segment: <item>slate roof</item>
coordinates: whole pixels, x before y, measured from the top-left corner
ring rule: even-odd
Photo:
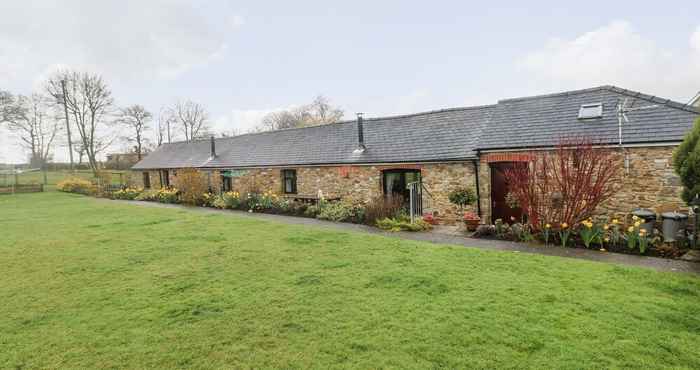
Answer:
[[[596,88],[529,97],[503,100],[499,101],[490,121],[486,123],[478,145],[479,150],[534,147],[555,145],[561,136],[585,136],[608,143],[617,143],[619,135],[618,130],[617,103],[626,101],[625,107],[631,108],[653,106],[657,107],[626,113],[629,121],[623,123],[623,144],[655,143],[681,141],[692,126],[699,113],[696,109],[680,103],[611,86],[601,86]],[[581,104],[603,103],[603,118],[581,120],[577,118]]]
[[[460,160],[475,158],[476,143],[481,123],[487,121],[495,106],[485,106],[449,109],[408,115],[364,119],[364,137],[366,149],[363,153],[353,153],[358,147],[357,125],[355,120],[320,126],[241,135],[228,138],[216,139],[216,158],[210,159],[210,144],[208,139],[191,143],[181,142],[163,145],[135,165],[133,169],[179,168],[189,167],[226,168],[262,166],[277,166],[366,163],[387,163]]]
[[[216,139],[217,157],[210,158],[210,140],[164,144],[135,165],[133,169],[181,168],[188,167],[221,168],[367,163],[390,163],[462,160],[476,158],[477,150],[488,150],[552,146],[563,135],[585,135],[604,142],[617,143],[618,131],[616,112],[617,102],[627,100],[627,107],[657,106],[653,108],[628,113],[629,122],[623,125],[623,143],[643,143],[678,142],[689,131],[700,112],[687,105],[611,86],[602,86],[594,88],[554,94],[503,100],[494,105],[449,109],[406,115],[377,118],[365,118],[364,123],[365,151],[359,154],[354,152],[358,148],[356,120],[320,126],[241,135],[229,138]],[[578,112],[581,104],[603,103],[603,117],[599,119],[578,120]]]

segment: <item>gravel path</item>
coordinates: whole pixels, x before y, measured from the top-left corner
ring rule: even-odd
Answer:
[[[448,244],[474,248],[518,252],[579,259],[607,263],[612,263],[651,268],[659,271],[680,272],[691,273],[700,275],[700,263],[690,262],[679,260],[601,252],[593,250],[568,248],[553,246],[540,246],[513,242],[494,240],[476,239],[437,231],[416,233],[408,232],[387,232],[371,226],[346,223],[339,223],[309,218],[237,211],[198,207],[191,207],[153,202],[107,200],[109,199],[98,199],[101,201],[131,204],[148,207],[184,209],[207,214],[219,214],[258,219],[290,224],[329,228],[338,230],[367,233],[410,240],[429,242],[439,244]]]

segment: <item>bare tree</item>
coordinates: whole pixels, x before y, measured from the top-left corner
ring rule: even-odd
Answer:
[[[47,89],[53,97],[60,97],[70,115],[74,119],[76,127],[80,137],[80,142],[91,169],[94,173],[98,171],[97,155],[109,146],[113,140],[107,137],[102,129],[107,118],[110,113],[114,103],[111,92],[100,75],[85,72],[62,71],[57,73],[47,81]],[[62,83],[65,83],[65,93],[64,95]]]
[[[13,114],[14,109],[16,109],[15,100],[14,96],[10,93],[6,91],[0,90],[0,123],[8,121]]]
[[[303,126],[303,112],[298,109],[293,110],[285,110],[272,112],[264,116],[260,125],[254,131],[270,131],[294,128]]]
[[[209,115],[203,106],[190,100],[183,101],[178,101],[170,110],[170,115],[173,122],[180,126],[185,136],[185,141],[191,141],[197,138],[203,137],[205,133],[209,132]]]
[[[148,140],[144,136],[144,131],[150,129],[149,124],[152,118],[152,114],[140,105],[134,105],[121,109],[118,117],[116,123],[125,127],[131,131],[129,135],[125,136],[124,139],[126,142],[134,144],[134,150],[137,154],[138,160],[142,160],[142,152]]]
[[[320,125],[338,122],[342,119],[344,112],[342,109],[332,106],[329,99],[322,95],[318,95],[312,103],[306,106],[307,110],[307,114],[305,118],[307,119],[307,125]]]
[[[261,125],[255,128],[255,131],[268,131],[321,125],[338,122],[343,116],[344,112],[340,109],[332,106],[326,97],[319,94],[312,103],[294,109],[277,111],[270,113],[263,117]]]
[[[51,150],[55,139],[59,130],[58,120],[51,114],[49,105],[45,96],[38,94],[33,94],[27,97],[21,95],[14,99],[12,106],[6,109],[7,114],[4,118],[7,123],[7,128],[16,135],[20,142],[20,145],[28,151],[30,156],[29,161],[31,166],[37,166],[42,167],[48,162],[51,157]]]
[[[169,144],[171,141],[171,126],[173,122],[173,117],[172,113],[169,108],[162,107],[156,119],[156,142],[158,147],[167,141]]]

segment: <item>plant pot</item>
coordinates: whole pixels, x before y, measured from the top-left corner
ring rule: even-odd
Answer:
[[[465,219],[464,222],[467,232],[468,231],[472,232],[476,230],[479,225],[480,221],[479,219]]]

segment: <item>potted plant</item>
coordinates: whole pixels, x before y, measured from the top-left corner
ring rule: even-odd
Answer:
[[[465,212],[463,216],[463,221],[467,230],[470,231],[475,231],[480,223],[481,220],[480,217],[473,212]]]
[[[423,221],[427,222],[428,224],[435,225],[437,224],[437,221],[434,213],[424,213],[423,216]]]
[[[471,188],[463,187],[458,188],[454,189],[448,194],[448,198],[451,203],[457,205],[459,208],[460,214],[465,206],[474,204],[477,201],[475,193]]]

